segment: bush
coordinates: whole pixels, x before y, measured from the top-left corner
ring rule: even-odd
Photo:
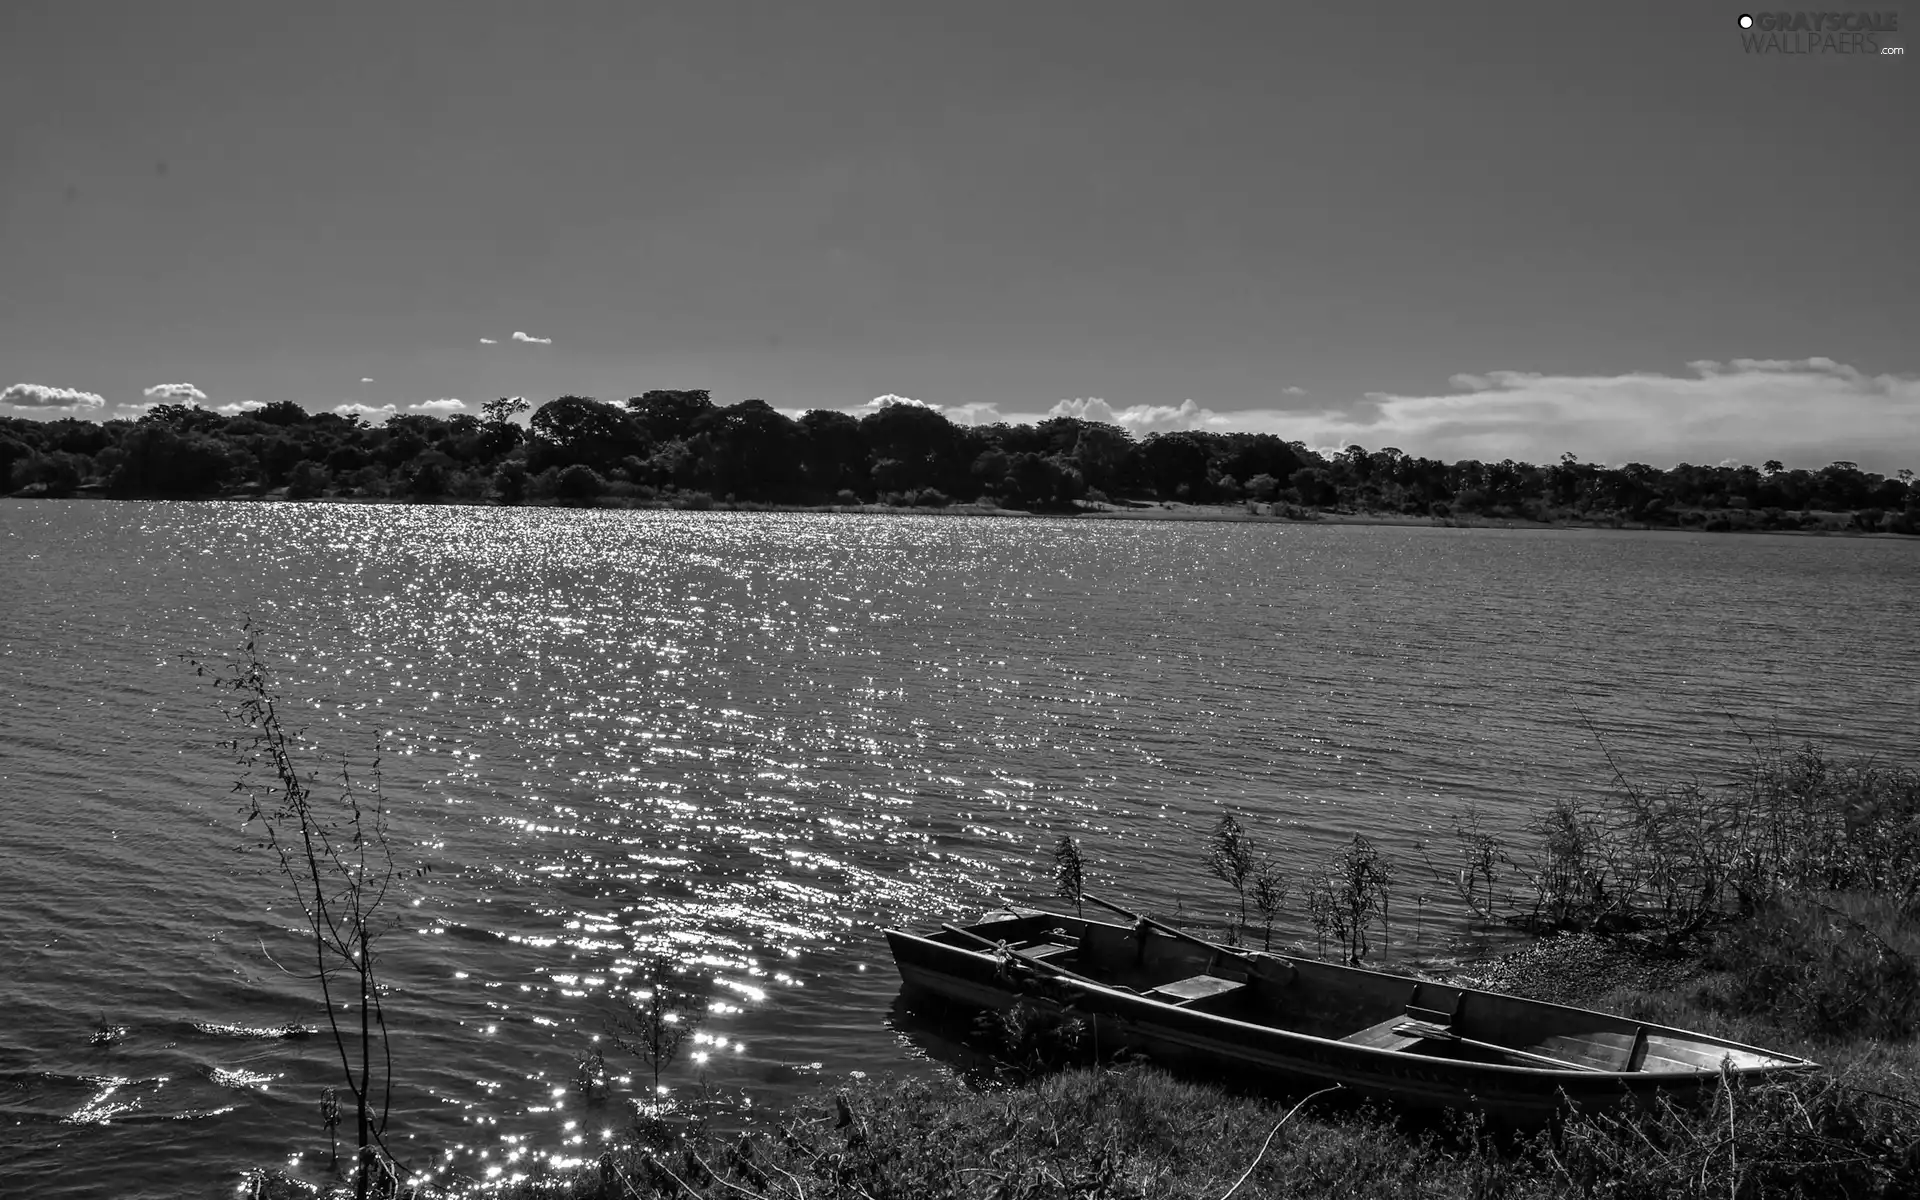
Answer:
[[[1741,1015],[1761,1015],[1806,1035],[1868,1037],[1901,1042],[1920,1030],[1920,935],[1899,905],[1885,899],[1856,894],[1780,897],[1718,940],[1707,964],[1727,973],[1727,983],[1709,1002]]]
[[[523,462],[509,461],[501,466],[494,474],[492,483],[494,493],[503,504],[516,505],[523,503],[528,490],[529,473]]]
[[[330,474],[323,465],[307,458],[296,463],[288,477],[288,496],[292,499],[309,499],[321,496],[331,482]]]
[[[554,493],[558,498],[572,502],[590,502],[602,496],[607,490],[607,481],[597,472],[583,464],[574,464],[561,470],[554,484]]]

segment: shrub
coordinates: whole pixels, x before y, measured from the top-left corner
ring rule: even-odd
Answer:
[[[528,490],[529,474],[525,465],[519,461],[507,461],[495,472],[492,483],[494,493],[504,504],[517,505],[524,501]]]
[[[574,464],[560,471],[554,485],[554,492],[557,497],[572,502],[590,502],[602,496],[607,490],[607,481],[597,472],[583,464]]]
[[[309,459],[296,463],[288,477],[288,496],[292,499],[310,499],[322,495],[331,481],[331,476],[322,464]]]
[[[1727,981],[1709,1002],[1741,1015],[1760,1015],[1805,1034],[1905,1040],[1920,1028],[1920,933],[1897,904],[1881,898],[1857,894],[1780,897],[1718,939],[1708,964],[1727,973]]]

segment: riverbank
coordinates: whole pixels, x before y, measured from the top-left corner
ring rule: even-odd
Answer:
[[[1821,1063],[1820,1071],[1759,1082],[1731,1078],[1700,1107],[1581,1112],[1542,1132],[1491,1132],[1466,1113],[1434,1121],[1361,1107],[1321,1091],[1253,1095],[1171,1075],[1144,1063],[1086,1063],[1084,1045],[1047,1034],[1044,1020],[990,1023],[1006,1072],[901,1082],[852,1078],[776,1115],[717,1126],[700,1117],[639,1120],[626,1146],[555,1176],[510,1179],[501,1197],[755,1197],[759,1200],[875,1200],[1031,1196],[1171,1197],[1416,1195],[1426,1197],[1671,1196],[1912,1197],[1920,1186],[1920,773],[1874,759],[1835,760],[1812,746],[1759,748],[1734,781],[1712,790],[1688,783],[1651,791],[1621,782],[1617,798],[1591,807],[1557,806],[1541,816],[1543,842],[1530,900],[1516,895],[1488,923],[1552,931],[1483,961],[1429,966],[1434,977],[1767,1047]],[[1467,823],[1457,835],[1489,871],[1514,857]],[[422,1183],[461,1184],[429,1173]]]
[[[1458,514],[1445,517],[1382,511],[1318,509],[1269,504],[1207,505],[1174,501],[1106,502],[1080,501],[1071,509],[1017,509],[978,503],[957,503],[938,506],[882,503],[809,505],[717,500],[703,494],[683,498],[649,499],[602,497],[593,501],[530,500],[511,506],[492,501],[450,498],[428,499],[349,495],[293,499],[281,489],[271,492],[239,492],[204,498],[226,502],[480,507],[571,508],[627,510],[810,513],[1194,522],[1296,525],[1300,524],[1518,530],[1619,530],[1649,532],[1767,533],[1791,536],[1845,537],[1901,540],[1918,535],[1879,529],[1869,531],[1854,526],[1851,513],[1822,511],[1803,514],[1808,527],[1789,528],[1751,523],[1735,524],[1722,514],[1681,514],[1692,519],[1660,524],[1616,519],[1554,519]],[[107,496],[101,488],[84,488],[68,496],[53,497],[22,490],[4,499],[146,499]]]
[[[1818,1074],[1759,1084],[1732,1082],[1701,1109],[1580,1114],[1545,1132],[1501,1133],[1466,1117],[1413,1119],[1344,1101],[1336,1092],[1254,1094],[1176,1076],[1141,1061],[1032,1070],[1016,1082],[847,1078],[780,1112],[717,1124],[701,1113],[639,1120],[619,1149],[581,1158],[554,1174],[518,1170],[509,1162],[491,1179],[463,1179],[429,1171],[415,1180],[418,1196],[486,1195],[503,1200],[688,1200],[996,1200],[1003,1197],[1104,1197],[1116,1200],[1218,1200],[1223,1197],[1507,1197],[1534,1200],[1571,1196],[1910,1197],[1920,1179],[1920,1049],[1909,1026],[1902,1038],[1822,1033],[1792,1009],[1733,1003],[1771,956],[1754,953],[1749,931],[1734,927],[1677,955],[1645,942],[1580,934],[1553,936],[1449,973],[1454,980],[1628,1015],[1811,1057],[1823,1065]],[[288,1198],[312,1193],[282,1176],[262,1176],[256,1197]],[[1911,913],[1895,914],[1893,954],[1920,948]]]
[[[958,1080],[849,1080],[748,1129],[723,1131],[703,1122],[642,1122],[634,1143],[556,1178],[526,1178],[493,1193],[503,1200],[756,1197],[760,1200],[905,1200],[1055,1196],[1213,1200],[1223,1197],[1561,1197],[1574,1195],[1852,1197],[1911,1197],[1920,1182],[1920,1050],[1911,1039],[1819,1038],[1761,1016],[1732,1014],[1712,998],[1737,989],[1736,971],[1710,969],[1712,952],[1679,960],[1580,935],[1551,939],[1479,967],[1518,990],[1594,1002],[1632,1015],[1816,1057],[1825,1068],[1816,1076],[1760,1085],[1731,1084],[1701,1111],[1579,1115],[1544,1133],[1504,1136],[1464,1118],[1422,1123],[1346,1103],[1336,1094],[1253,1095],[1179,1078],[1146,1064],[1083,1066],[1042,1074],[1012,1086],[983,1088]],[[1622,966],[1667,980],[1673,987],[1618,987]],[[1576,959],[1598,969],[1567,975]]]

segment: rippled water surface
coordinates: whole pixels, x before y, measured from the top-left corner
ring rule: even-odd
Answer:
[[[385,945],[399,1077],[393,1124],[405,1149],[449,1148],[469,1175],[591,1153],[620,1110],[583,1104],[572,1080],[624,974],[663,951],[715,981],[723,1003],[664,1081],[683,1090],[701,1080],[737,1105],[779,1104],[825,1073],[940,1070],[892,1006],[899,987],[877,928],[1046,893],[1047,847],[1064,830],[1081,837],[1095,883],[1157,911],[1206,920],[1225,902],[1199,865],[1198,837],[1225,804],[1290,864],[1321,858],[1353,830],[1376,836],[1419,890],[1421,840],[1445,850],[1456,812],[1472,800],[1490,828],[1518,837],[1542,798],[1599,791],[1609,775],[1600,740],[1642,782],[1722,775],[1753,732],[1903,756],[1920,719],[1920,543],[1887,539],[436,507],[0,502],[0,1193],[57,1196],[203,1193],[230,1186],[244,1166],[327,1157],[316,1101],[338,1071],[330,1041],[278,1033],[325,1022],[287,895],[248,853],[216,698],[178,656],[232,652],[243,612],[262,622],[292,720],[308,729],[316,770],[380,767],[403,860],[424,866]],[[643,1091],[636,1061],[612,1056],[625,1095]],[[1427,938],[1462,914],[1430,895]]]

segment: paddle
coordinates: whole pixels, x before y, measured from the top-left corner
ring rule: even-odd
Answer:
[[[1398,1035],[1451,1042],[1523,1060],[1532,1064],[1565,1070],[1604,1073],[1606,1068],[1557,1058],[1533,1052],[1472,1039],[1442,1028],[1418,1021],[1409,1021],[1393,1028],[1393,1032]]]
[[[966,929],[944,922],[941,927],[944,931],[972,942],[997,953],[1003,951],[1015,959],[1031,967],[1085,984],[1100,987],[1110,986],[1041,959],[1034,958]]]

